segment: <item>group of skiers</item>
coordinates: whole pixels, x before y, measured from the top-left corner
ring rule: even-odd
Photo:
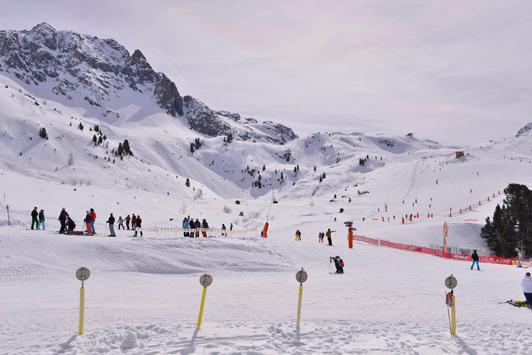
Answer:
[[[37,207],[34,207],[34,208],[31,213],[32,222],[31,225],[31,229],[34,230],[34,229],[41,230],[39,229],[45,230],[45,218],[44,211],[42,208],[39,212]]]
[[[139,231],[141,236],[143,236],[142,225],[142,220],[140,215],[127,215],[125,219],[120,216],[117,221],[112,212],[106,222],[109,226],[110,237],[116,237],[114,226],[116,221],[118,224],[118,229],[134,230],[137,237]],[[76,224],[64,207],[62,209],[58,218],[60,225],[59,234],[73,234],[76,227]],[[94,209],[90,208],[86,213],[83,221],[85,225],[85,234],[91,236],[96,234],[95,223],[97,215]],[[34,207],[31,213],[32,222],[31,223],[31,229],[45,229],[45,220],[44,209],[39,212],[37,207]]]
[[[114,226],[116,220],[118,223],[118,230],[122,229],[123,230],[132,230],[135,232],[134,236],[138,236],[139,232],[141,237],[143,236],[142,223],[142,219],[140,215],[131,214],[131,216],[128,214],[125,219],[120,215],[117,221],[111,212],[110,215],[106,223],[109,225],[110,237],[116,237]],[[124,225],[125,222],[125,227]]]
[[[208,233],[209,227],[210,229],[208,222],[203,218],[201,222],[196,218],[195,220],[189,216],[184,217],[182,222],[183,236],[192,238],[199,237],[201,232],[201,236],[206,238],[209,237]],[[225,224],[222,224],[221,229],[221,236],[226,237],[228,233]],[[233,231],[233,225],[231,222],[229,231]]]

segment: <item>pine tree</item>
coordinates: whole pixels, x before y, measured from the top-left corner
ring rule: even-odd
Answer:
[[[186,187],[190,187],[190,183],[189,178],[186,178],[185,185]]]
[[[97,139],[96,135],[93,135],[93,136],[92,140],[95,145],[97,144]]]
[[[125,154],[127,155],[131,155],[132,156],[133,154],[130,148],[130,147],[129,143],[127,139],[125,139],[122,145],[123,145],[123,149]]]
[[[122,143],[119,143],[116,153],[118,156],[122,157],[124,153],[124,149]]]
[[[46,130],[43,126],[39,131],[39,136],[43,139],[48,139],[48,135]]]
[[[84,127],[82,123],[80,122],[78,126],[79,129],[82,130],[84,129]]]

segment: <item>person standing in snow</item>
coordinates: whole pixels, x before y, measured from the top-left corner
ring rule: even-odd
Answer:
[[[66,228],[67,224],[67,220],[69,216],[64,207],[62,209],[58,218],[58,219],[60,222],[60,229],[59,233],[65,233]]]
[[[34,208],[31,213],[32,222],[31,223],[31,230],[34,230],[36,227],[38,230],[38,212],[37,207],[34,207]]]
[[[332,243],[332,232],[330,228],[328,228],[325,234],[328,240],[328,245],[330,246],[334,245]]]
[[[221,234],[222,236],[227,237],[227,233],[225,224],[222,224],[221,231],[222,231]]]
[[[135,214],[132,214],[131,221],[131,228],[134,232],[136,229],[136,220],[137,218]],[[136,233],[135,234],[136,236]]]
[[[128,214],[125,219],[126,227],[128,231],[130,229],[130,225],[131,219],[130,215]]]
[[[190,226],[189,217],[184,217],[182,222],[183,234],[184,237],[189,237],[190,231],[189,233]]]
[[[105,222],[109,224],[110,237],[116,237],[114,229],[115,218],[112,213],[111,213],[107,221]]]
[[[124,229],[124,223],[123,225],[124,220],[121,215],[120,217],[119,215],[118,222],[118,230],[123,229],[124,231],[125,227]]]
[[[343,267],[344,269],[344,263],[342,259],[338,256],[334,257],[331,257],[331,260],[334,262],[337,274],[343,274],[344,272]]]
[[[528,307],[532,309],[532,280],[531,273],[527,272],[521,283],[522,288]]]
[[[202,236],[206,238],[208,235],[207,236],[207,231],[209,228],[209,226],[206,220],[207,219],[203,219],[201,225],[202,232]]]
[[[296,230],[295,235],[295,240],[297,241],[301,241],[301,232],[298,228],[298,230]]]
[[[324,232],[319,232],[319,236],[318,234],[319,239],[319,243],[323,243],[324,241],[324,236],[325,236]]]
[[[92,207],[90,210],[90,213],[92,221],[91,225],[92,233],[92,234],[96,234],[95,231],[95,227],[96,213],[94,209]]]
[[[140,215],[137,215],[136,217],[135,232],[135,236],[137,236],[137,230],[140,231],[140,235],[141,237],[143,236],[142,225],[142,220]]]
[[[195,229],[195,237],[198,238],[200,234],[201,224],[199,220],[200,219],[196,219],[194,223]]]
[[[472,260],[472,264],[470,269],[473,270],[475,263],[477,267],[477,270],[480,270],[479,263],[479,257],[477,253],[477,249],[476,251],[475,249],[471,256]]]
[[[38,216],[39,221],[38,228],[39,229],[45,230],[45,219],[44,210],[41,209]]]
[[[93,222],[92,217],[89,211],[86,211],[86,216],[84,220],[86,227],[88,237],[93,235],[92,228],[92,224]]]

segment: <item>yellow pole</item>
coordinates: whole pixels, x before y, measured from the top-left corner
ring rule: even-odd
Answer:
[[[296,327],[299,329],[300,328],[301,314],[302,300],[303,290],[303,286],[304,285],[300,284],[299,289],[298,303],[297,316],[297,323]]]
[[[454,336],[456,336],[456,299],[453,293],[452,298],[451,317],[451,334]]]
[[[79,324],[79,328],[78,335],[81,336],[83,335],[84,331],[84,287],[81,287],[80,290],[80,305]]]
[[[202,298],[201,300],[199,314],[197,324],[197,328],[199,329],[201,328],[203,315],[205,302],[206,297],[207,287],[204,286],[203,289]]]

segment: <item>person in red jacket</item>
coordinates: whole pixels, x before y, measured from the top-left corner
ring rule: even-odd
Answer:
[[[94,226],[96,218],[96,214],[94,209],[92,207],[90,210],[90,215],[92,219],[91,226],[92,234],[96,234],[95,231],[95,226]]]

